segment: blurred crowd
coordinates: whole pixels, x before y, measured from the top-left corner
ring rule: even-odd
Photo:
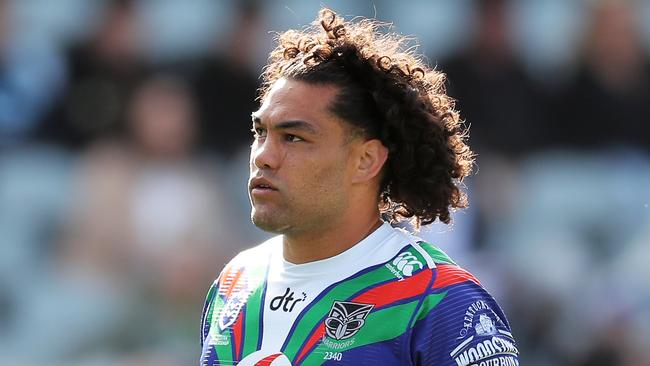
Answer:
[[[199,352],[199,315],[207,289],[229,257],[269,236],[250,224],[246,186],[250,115],[255,109],[258,80],[274,31],[307,24],[315,16],[320,2],[280,1],[75,0],[41,1],[0,0],[0,365],[184,365],[197,363]],[[452,226],[436,224],[423,228],[420,235],[444,248],[463,266],[475,273],[502,304],[520,346],[522,365],[648,365],[650,360],[650,100],[650,2],[638,0],[514,1],[499,0],[415,1],[408,6],[378,0],[371,2],[324,2],[344,14],[371,16],[393,22],[397,31],[413,31],[432,66],[448,74],[448,88],[470,130],[470,144],[478,155],[476,173],[466,183],[472,207],[454,214]],[[553,25],[539,34],[556,33],[555,43],[531,36],[536,25]],[[568,52],[555,45],[566,40]]]

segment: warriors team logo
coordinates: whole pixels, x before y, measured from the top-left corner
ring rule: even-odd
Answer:
[[[350,302],[335,301],[330,311],[328,316],[325,320],[326,335],[336,340],[341,340],[349,338],[356,334],[365,323],[365,319],[374,306],[375,305]]]

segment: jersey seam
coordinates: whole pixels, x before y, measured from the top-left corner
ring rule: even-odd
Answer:
[[[425,259],[430,269],[433,269],[437,267],[433,258],[420,244],[423,241],[413,241],[415,242],[411,244]]]

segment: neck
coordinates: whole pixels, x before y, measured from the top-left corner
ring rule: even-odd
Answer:
[[[332,257],[345,251],[353,246],[369,235],[382,225],[378,209],[374,215],[368,215],[362,220],[357,217],[344,216],[337,222],[327,227],[294,235],[284,234],[283,239],[284,260],[296,264],[307,263]]]

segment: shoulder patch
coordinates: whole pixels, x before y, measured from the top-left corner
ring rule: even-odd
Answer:
[[[465,313],[458,343],[448,355],[459,365],[464,366],[477,364],[519,366],[519,353],[514,338],[505,324],[502,320],[485,300],[477,300],[468,306]]]

